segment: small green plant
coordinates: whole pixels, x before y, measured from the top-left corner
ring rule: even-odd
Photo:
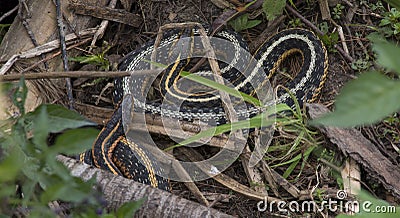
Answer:
[[[294,18],[296,19],[291,19],[288,24],[290,25],[288,26],[295,28],[304,26],[303,25],[303,24],[299,18]]]
[[[274,19],[278,16],[282,14],[286,4],[286,0],[264,0],[263,3],[262,8],[267,20],[270,21]],[[291,1],[290,1],[291,3],[293,2]]]
[[[239,32],[248,29],[252,28],[260,24],[262,22],[259,20],[248,20],[249,14],[246,13],[239,17],[233,20],[229,21],[229,25],[237,32]]]
[[[333,19],[337,19],[336,20],[340,19],[343,12],[344,7],[345,8],[342,4],[338,3],[333,9],[332,13]]]
[[[329,33],[322,36],[320,36],[320,38],[326,47],[328,51],[333,53],[337,52],[337,50],[334,46],[338,43],[339,37],[338,33],[336,32],[332,32],[334,33]]]
[[[82,64],[92,64],[99,67],[100,70],[103,70],[108,71],[110,68],[110,62],[105,58],[105,54],[108,52],[111,47],[108,43],[104,43],[100,53],[82,56],[72,57],[68,59],[71,61],[73,61],[78,62]]]
[[[391,142],[396,143],[394,144],[400,143],[400,133],[399,135],[400,129],[400,120],[399,115],[400,114],[396,113],[384,119],[383,122],[382,135],[378,137],[384,138],[388,138]],[[398,150],[397,151],[399,154],[400,152],[399,150]]]
[[[384,18],[381,21],[379,25],[381,27],[385,27],[389,28],[384,31],[386,37],[394,36],[398,37],[400,33],[400,10],[399,12],[396,8],[392,8],[390,11],[384,14]]]
[[[308,162],[309,159],[315,150],[320,147],[318,140],[319,140],[317,132],[310,129],[307,125],[307,120],[303,110],[300,106],[295,96],[291,96],[295,103],[295,109],[291,109],[289,113],[284,113],[276,117],[276,129],[280,132],[279,136],[274,139],[274,143],[268,147],[267,154],[264,159],[270,163],[272,168],[276,167],[288,165],[282,176],[287,179],[295,170],[299,165],[299,169],[295,179],[298,179],[301,175],[304,168]]]
[[[2,90],[12,96],[12,100],[19,113],[15,117],[0,121],[0,215],[16,216],[17,208],[23,209],[31,217],[57,217],[57,212],[48,207],[49,202],[60,201],[68,204],[68,212],[71,216],[96,217],[107,214],[104,200],[92,186],[95,186],[94,179],[86,182],[76,177],[71,176],[67,168],[55,158],[57,154],[75,155],[90,147],[99,132],[97,129],[89,127],[94,125],[75,112],[58,105],[43,104],[31,112],[25,113],[24,105],[27,94],[27,88],[22,78],[18,84],[1,84]],[[56,137],[53,145],[49,146],[49,135],[53,133],[62,134]],[[132,212],[127,216],[131,216],[135,212],[125,210],[120,211]]]
[[[378,1],[375,3],[370,4],[370,7],[372,11],[379,13],[383,12],[385,9],[385,8],[382,3],[381,1]]]
[[[319,24],[318,27],[324,34],[324,35],[318,37],[322,40],[322,41],[329,52],[337,52],[337,51],[334,46],[338,43],[339,37],[338,33],[337,32],[329,33],[329,27],[328,23],[324,21]]]
[[[327,34],[329,31],[329,27],[328,23],[324,21],[325,22],[322,22],[318,24],[318,28],[325,34]]]
[[[364,58],[366,59],[358,59],[352,63],[351,62],[351,67],[352,69],[360,72],[363,71],[368,70],[371,66],[371,62],[367,59],[369,58]]]
[[[324,200],[325,200],[325,195],[326,197],[325,190],[317,188],[316,190],[315,188],[315,191],[314,196],[317,197],[313,200],[318,200],[318,202],[320,202]]]

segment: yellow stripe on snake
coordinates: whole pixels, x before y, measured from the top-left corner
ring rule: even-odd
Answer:
[[[302,66],[293,79],[286,84],[282,84],[295,96],[301,105],[305,102],[314,100],[320,92],[326,77],[328,64],[327,53],[321,41],[312,32],[302,29],[290,29],[278,33],[261,45],[254,55],[258,67],[264,71],[266,76],[262,77],[260,83],[269,80],[276,72],[286,58],[294,53],[299,53],[302,58]],[[163,167],[152,161],[152,154],[142,149],[140,145],[134,143],[125,137],[122,122],[122,107],[119,106],[96,140],[91,150],[81,154],[80,159],[85,162],[119,175],[165,190],[170,190],[169,180],[158,175]],[[168,67],[160,78],[156,89],[160,92],[161,96],[171,95],[183,102],[183,107],[177,110],[172,108],[162,108],[159,101],[134,101],[135,108],[139,108],[146,113],[158,114],[180,120],[203,120],[207,122],[214,119],[217,124],[225,123],[227,119],[220,103],[214,103],[219,100],[214,91],[193,93],[188,95],[175,84],[180,78],[179,72],[183,70],[188,71],[188,59],[178,59]],[[119,71],[127,71],[140,70],[139,63],[145,57],[152,53],[154,49],[154,41],[150,41],[140,48],[128,54],[119,65]],[[115,83],[115,97],[117,101],[121,100],[125,94],[133,92],[141,92],[148,81],[142,80],[132,81],[129,77],[117,79]],[[250,94],[254,91],[245,78],[240,76],[228,66],[222,65],[222,77],[231,82],[236,90]],[[184,33],[193,37],[199,34],[195,27],[189,30],[181,31],[170,31],[165,33],[160,45],[171,43],[177,46]],[[247,46],[243,39],[236,33],[231,31],[221,31],[214,36],[228,41],[247,50]],[[285,103],[292,107],[294,103],[293,99],[283,89],[277,92],[277,103]],[[243,114],[250,117],[256,115],[257,111],[249,107]],[[241,61],[240,57],[235,54],[234,61]],[[255,77],[260,76],[250,74],[249,77]],[[194,86],[190,88],[194,90],[198,88]],[[197,73],[202,76],[207,73]]]

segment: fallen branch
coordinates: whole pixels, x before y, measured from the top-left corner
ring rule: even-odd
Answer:
[[[61,56],[63,64],[63,70],[65,71],[69,71],[68,57],[67,52],[67,47],[65,37],[65,32],[64,27],[63,16],[61,10],[61,5],[60,0],[55,0],[57,24],[58,28],[60,43]],[[71,79],[69,78],[65,78],[66,84],[66,90],[68,99],[68,103],[69,109],[73,109],[73,104],[74,100],[73,97]]]
[[[102,19],[107,20],[113,21],[125,24],[135,27],[139,27],[143,22],[142,18],[139,15],[127,12],[127,11],[119,9],[113,9],[109,7],[103,7],[93,6],[85,4],[75,3],[71,2],[69,5],[70,9],[75,11],[75,13],[85,15],[87,15]]]
[[[18,5],[16,6],[12,9],[4,14],[0,17],[0,22],[6,18],[7,17],[14,13],[14,12],[18,10],[19,6]]]
[[[90,179],[95,175],[97,183],[101,189],[108,204],[109,209],[115,209],[119,207],[124,203],[131,201],[136,201],[142,199],[146,199],[141,207],[135,214],[136,217],[214,217],[233,217],[214,209],[206,207],[195,202],[190,201],[163,190],[153,188],[148,185],[133,181],[106,171],[101,170],[67,157],[60,155],[56,158],[66,166],[67,166],[73,176],[79,177],[86,181]]]
[[[16,74],[4,75],[0,75],[0,81],[15,81],[19,80],[23,75],[26,80],[46,79],[67,78],[90,78],[107,77],[111,78],[118,77],[122,77],[129,76],[133,74],[138,75],[150,75],[155,74],[161,72],[158,70],[142,70],[138,71],[106,71],[108,72],[102,71],[60,71],[48,72],[36,73]]]

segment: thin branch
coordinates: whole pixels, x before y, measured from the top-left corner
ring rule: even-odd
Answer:
[[[61,54],[61,51],[59,51],[52,54],[53,55],[49,55],[44,59],[39,61],[20,71],[21,75],[22,74],[31,70],[36,67],[41,63],[45,61],[51,60],[52,59],[56,57]],[[90,38],[86,38],[88,39],[83,39],[82,41],[75,43],[68,47],[67,46],[67,51],[73,48],[75,48],[84,44],[91,40]]]
[[[55,0],[56,4],[56,14],[58,27],[59,31],[61,55],[62,56],[63,66],[64,71],[69,71],[68,63],[68,59],[66,47],[65,32],[64,30],[63,17],[61,10],[61,5],[60,0]],[[73,110],[73,99],[72,86],[70,78],[66,78],[66,87],[68,100],[69,108]]]
[[[31,40],[31,41],[34,46],[34,47],[38,47],[39,45],[33,32],[31,28],[27,17],[31,17],[31,12],[30,14],[29,8],[26,3],[25,0],[21,0],[19,1],[19,5],[18,16],[19,16],[24,27],[27,32],[28,35]],[[47,62],[43,62],[45,69],[48,69],[48,65]],[[41,53],[40,57],[42,60],[45,59],[45,55]],[[27,14],[27,16],[26,17],[23,13],[23,9],[21,8],[24,8]]]
[[[16,6],[12,9],[6,13],[1,16],[0,18],[0,22],[4,19],[9,16],[13,13],[18,10],[19,6],[18,5]]]
[[[128,25],[134,28],[138,28],[142,24],[144,19],[137,14],[128,12],[127,10],[121,9],[115,9],[116,1],[110,3],[107,7],[90,5],[84,3],[74,2],[69,3],[69,9],[74,11],[74,13],[84,15],[90,16],[102,19],[104,23],[104,21],[112,21]],[[101,35],[105,32],[102,30]],[[103,24],[99,25],[102,26]]]
[[[110,71],[107,72],[103,71],[60,71],[35,73],[17,74],[4,75],[0,75],[0,81],[15,81],[19,80],[23,75],[26,80],[49,79],[66,78],[89,78],[108,77],[112,78],[116,77],[120,77],[129,76],[133,74],[138,75],[151,75],[156,74],[160,72],[159,70],[141,70],[139,71],[118,71],[114,72]]]

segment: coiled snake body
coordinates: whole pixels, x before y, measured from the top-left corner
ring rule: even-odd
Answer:
[[[256,66],[263,70],[266,75],[261,76],[256,73],[251,73],[242,78],[229,64],[222,65],[221,70],[223,78],[231,82],[236,90],[251,94],[254,90],[254,84],[249,85],[249,81],[262,83],[274,74],[288,56],[294,53],[299,53],[302,58],[302,67],[291,81],[284,85],[297,99],[300,104],[307,101],[313,101],[320,92],[327,73],[328,60],[326,51],[321,41],[312,32],[302,29],[288,29],[273,36],[260,47],[255,54]],[[170,190],[168,179],[158,176],[159,172],[163,168],[152,161],[152,154],[142,149],[140,145],[131,142],[125,137],[122,122],[122,107],[119,106],[96,140],[92,149],[80,155],[81,160],[92,165],[155,187],[166,190]],[[158,114],[177,119],[194,120],[199,119],[208,122],[215,120],[217,124],[226,122],[225,113],[220,104],[218,104],[219,96],[212,91],[205,91],[187,94],[187,90],[182,90],[174,84],[180,79],[179,72],[183,70],[188,71],[188,59],[177,57],[165,71],[159,80],[159,90],[162,96],[170,94],[175,98],[183,102],[180,108],[162,107],[162,102],[156,101],[149,101],[145,99],[134,100],[134,107],[147,113]],[[128,54],[120,64],[119,70],[124,71],[143,70],[143,59],[150,56],[154,48],[154,42],[149,42],[139,49]],[[145,79],[132,79],[128,77],[116,80],[115,98],[120,101],[124,94],[134,94],[143,92],[143,86],[149,82]],[[234,48],[242,48],[247,50],[247,46],[238,34],[230,31],[221,31],[215,36],[233,43]],[[172,47],[178,47],[182,32],[174,31],[165,35],[158,48],[168,45]],[[277,102],[293,106],[293,100],[287,92],[277,91]],[[239,113],[239,117],[253,116],[259,112],[250,106]],[[236,54],[234,49],[231,62],[239,63],[241,60],[240,53]],[[197,28],[192,28],[189,34],[191,38],[198,35]],[[209,73],[200,70],[197,74],[208,77]],[[191,89],[197,89],[194,85]]]

